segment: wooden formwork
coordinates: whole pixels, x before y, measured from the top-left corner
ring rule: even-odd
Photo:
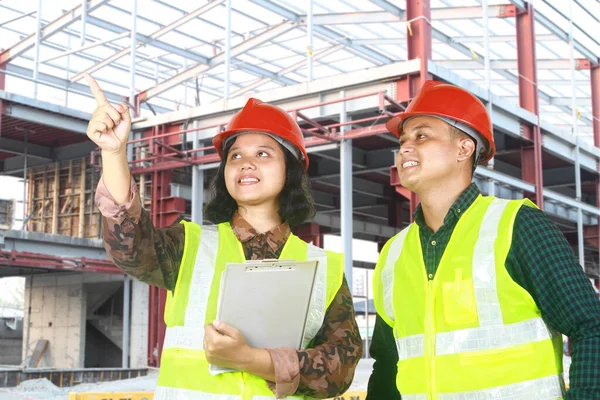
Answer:
[[[101,236],[101,219],[100,214],[94,203],[94,193],[101,174],[90,164],[89,157],[78,160],[73,160],[52,164],[42,167],[31,169],[28,174],[28,180],[27,213],[29,217],[26,230],[78,237],[93,238]]]
[[[11,200],[5,199],[0,199],[0,229],[10,230],[12,226],[15,218],[14,212],[15,214],[15,200],[9,199]]]

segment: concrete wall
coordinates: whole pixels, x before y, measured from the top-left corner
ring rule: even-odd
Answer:
[[[38,366],[39,367],[72,368],[82,368],[84,363],[85,318],[86,312],[86,298],[81,277],[76,275],[64,276],[50,274],[46,275],[39,275],[27,278],[25,292],[25,302],[23,358],[31,355],[38,340],[43,339],[50,341]],[[29,305],[31,295],[31,315],[29,316]]]
[[[148,327],[149,285],[136,280],[132,280],[131,301],[131,310],[130,351],[130,368],[142,368],[148,365]]]
[[[26,278],[25,299],[25,310],[23,336],[23,358],[27,352],[30,356],[39,338],[48,340],[49,344],[38,367],[71,368],[83,368],[85,364],[85,353],[87,300],[85,284],[99,282],[122,281],[123,277],[119,275],[111,275],[87,273],[77,273],[69,274],[54,273],[45,275],[38,275]],[[31,318],[27,315],[31,290]],[[29,330],[28,350],[26,344]]]
[[[27,353],[30,355],[39,339],[49,340],[49,344],[38,367],[71,368],[82,368],[90,363],[85,361],[87,308],[88,306],[87,295],[95,283],[100,284],[123,281],[123,275],[117,275],[70,273],[54,273],[30,277],[26,279],[25,299],[25,310],[23,334],[23,347],[22,358],[26,353],[25,339],[29,328],[29,349]],[[130,368],[138,368],[147,366],[148,317],[148,302],[149,288],[147,284],[132,279],[131,296],[130,348]],[[31,319],[28,314],[30,291],[31,293]],[[96,359],[89,362],[97,363]],[[31,282],[33,278],[33,292]],[[114,357],[111,357],[111,365]]]

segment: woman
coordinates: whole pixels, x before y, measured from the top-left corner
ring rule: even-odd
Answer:
[[[310,219],[314,214],[314,205],[308,190],[308,160],[301,131],[295,121],[285,112],[277,107],[252,99],[232,118],[226,130],[215,137],[213,143],[222,160],[213,187],[213,198],[206,208],[206,215],[217,226],[202,226],[187,222],[160,229],[154,227],[147,212],[142,208],[137,189],[128,169],[125,150],[131,122],[126,104],[111,106],[94,80],[87,76],[98,105],[88,126],[88,136],[102,149],[103,176],[98,185],[96,202],[103,215],[105,248],[113,262],[126,273],[144,282],[167,289],[169,294],[165,311],[167,329],[155,399],[257,399],[282,398],[289,396],[327,398],[343,394],[351,384],[355,368],[362,354],[362,341],[355,321],[352,299],[344,277],[341,255],[323,250],[302,241],[290,232],[290,228]],[[227,262],[242,262],[246,259],[288,258],[291,253],[297,258],[319,258],[321,285],[317,301],[311,301],[311,314],[316,316],[306,327],[306,350],[251,348],[236,328],[215,320],[221,272]],[[209,364],[241,371],[212,375],[208,369]]]

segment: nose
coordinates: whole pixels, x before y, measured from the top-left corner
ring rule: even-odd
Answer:
[[[255,166],[253,162],[252,163],[250,159],[245,159],[241,165],[241,169],[242,171],[247,170],[251,170],[255,169]]]
[[[405,142],[400,146],[399,153],[404,154],[410,153],[414,152],[414,145],[408,142]]]

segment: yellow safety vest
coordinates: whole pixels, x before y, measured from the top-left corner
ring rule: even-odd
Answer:
[[[460,219],[455,228],[433,279],[427,276],[421,245],[418,225],[413,223],[387,242],[381,253],[374,275],[374,299],[377,312],[393,329],[399,357],[396,383],[403,400],[475,400],[484,399],[505,400],[560,400],[564,394],[564,384],[562,378],[562,337],[550,330],[541,317],[541,313],[530,294],[511,279],[505,267],[505,261],[511,246],[514,222],[520,206],[536,206],[528,200],[507,200],[479,196]]]
[[[167,327],[155,400],[265,400],[276,398],[264,379],[242,372],[230,372],[212,376],[203,348],[204,326],[215,320],[222,272],[228,262],[245,262],[244,250],[228,222],[214,226],[203,226],[183,221],[185,229],[185,239],[184,252],[175,289],[169,293],[165,309],[165,320]],[[338,253],[329,252],[305,242],[291,233],[282,251],[280,258],[297,260],[318,259],[317,277],[310,304],[303,343],[305,349],[321,328],[326,311],[341,286],[343,275],[342,256]]]

